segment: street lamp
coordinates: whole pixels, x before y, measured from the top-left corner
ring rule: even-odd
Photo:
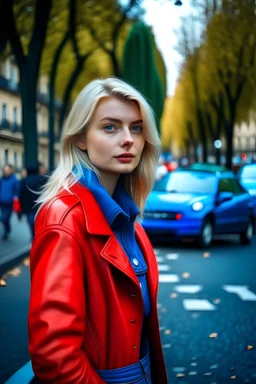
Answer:
[[[221,149],[222,145],[222,144],[221,140],[215,140],[214,143],[215,148],[217,149]]]

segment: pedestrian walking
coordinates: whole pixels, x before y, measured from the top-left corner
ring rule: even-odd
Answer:
[[[0,201],[1,215],[2,223],[4,228],[4,232],[1,240],[7,240],[10,232],[11,232],[10,222],[12,213],[13,211],[13,207],[14,199],[17,199],[19,195],[19,181],[14,173],[14,167],[10,164],[6,164],[3,168],[3,174],[0,180]]]
[[[32,240],[34,236],[34,221],[36,213],[38,208],[38,204],[36,202],[38,195],[42,188],[46,180],[45,176],[39,174],[39,169],[36,165],[36,167],[30,167],[26,168],[25,177],[21,180],[20,185],[20,190],[19,197],[21,208],[21,213],[26,215],[28,223],[30,230]]]
[[[30,256],[31,278],[31,288],[29,314],[29,348],[34,372],[39,382],[68,384],[73,383],[89,384],[114,383],[167,384],[167,379],[161,344],[157,311],[158,268],[153,248],[137,218],[142,214],[146,198],[152,187],[160,149],[160,143],[152,110],[141,94],[132,87],[119,79],[110,78],[91,82],[79,94],[69,114],[62,134],[60,160],[56,169],[51,175],[38,201],[42,204],[36,216],[35,235]]]

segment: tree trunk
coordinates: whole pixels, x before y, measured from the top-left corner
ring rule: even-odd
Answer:
[[[202,144],[202,148],[203,162],[206,163],[207,163],[208,152],[207,149],[207,143],[205,131],[205,126],[201,109],[200,107],[197,111],[197,116],[198,126],[200,134]]]
[[[54,127],[55,129],[55,83],[59,61],[63,50],[69,38],[69,30],[64,36],[56,52],[52,66],[50,77],[49,90],[49,102],[48,106],[49,110],[48,124],[49,156],[49,171],[52,172],[55,166],[54,146],[55,142],[55,132]]]
[[[121,77],[121,72],[119,68],[119,66],[115,52],[114,52],[110,54],[110,57],[112,64],[114,76],[119,77]]]
[[[81,72],[83,68],[86,57],[82,57],[84,58],[80,60],[77,63],[76,67],[71,76],[67,86],[65,92],[61,109],[60,113],[59,124],[59,133],[61,133],[63,126],[69,103],[71,93],[79,75]]]
[[[227,149],[226,150],[226,167],[231,170],[232,168],[233,147],[233,137],[234,125],[234,121],[229,121],[226,126],[225,128],[226,136]]]
[[[21,71],[22,74],[20,80],[20,87],[22,102],[22,122],[24,141],[24,162],[26,167],[36,167],[38,164],[38,139],[37,124],[36,101],[36,85],[37,81],[35,76],[31,76],[28,66]]]

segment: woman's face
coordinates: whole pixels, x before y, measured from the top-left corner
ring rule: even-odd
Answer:
[[[87,130],[79,143],[77,144],[80,149],[87,150],[88,156],[91,162],[98,170],[101,176],[102,184],[116,183],[121,174],[129,174],[138,166],[145,143],[143,131],[143,122],[139,106],[135,101],[123,100],[113,97],[106,97],[101,99],[96,108]]]

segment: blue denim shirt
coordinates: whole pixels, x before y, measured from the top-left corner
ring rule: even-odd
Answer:
[[[111,197],[107,191],[100,183],[96,174],[92,171],[82,166],[83,171],[83,175],[79,180],[79,182],[88,188],[92,192],[102,211],[128,258],[132,266],[139,281],[141,288],[144,305],[144,316],[148,317],[151,311],[151,305],[146,275],[147,271],[147,267],[142,253],[136,239],[134,225],[139,210],[129,193],[124,189],[121,177]],[[74,168],[73,173],[76,173]]]

